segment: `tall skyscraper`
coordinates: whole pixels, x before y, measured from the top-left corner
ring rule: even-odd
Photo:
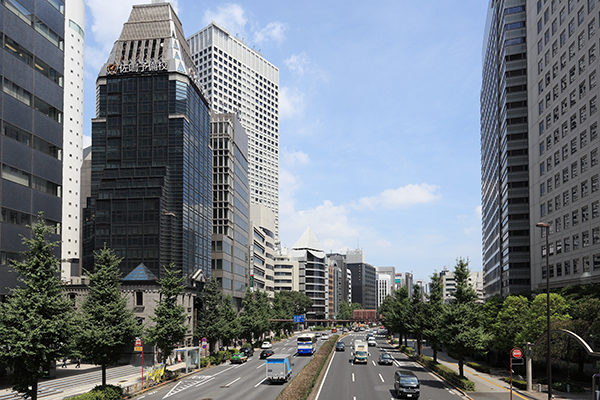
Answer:
[[[265,59],[259,52],[249,47],[241,40],[230,35],[226,30],[213,22],[205,28],[188,38],[193,61],[198,68],[200,81],[208,96],[212,101],[212,111],[217,112],[237,112],[248,137],[248,173],[250,193],[250,202],[263,205],[275,212],[275,234],[278,239],[279,222],[279,69]]]
[[[38,211],[43,211],[46,222],[54,227],[54,234],[49,240],[57,241],[61,240],[61,229],[63,198],[63,161],[65,157],[63,135],[65,126],[63,99],[65,83],[64,73],[65,59],[65,3],[60,0],[32,0],[26,2],[11,0],[2,2],[0,9],[0,38],[3,50],[0,54],[2,90],[0,94],[0,122],[1,126],[0,145],[0,280],[0,297],[7,294],[7,287],[14,287],[18,284],[16,274],[9,264],[11,259],[18,260],[22,257],[19,252],[25,250],[21,236],[30,237],[31,231],[27,226],[35,223]],[[56,250],[56,256],[61,257],[61,251],[59,246]],[[76,1],[73,7],[77,8],[82,4]]]
[[[528,107],[527,26],[527,0],[509,1],[490,0],[484,39],[481,99],[481,154],[482,228],[482,256],[485,296],[488,298],[496,294],[504,296],[530,289],[530,238],[528,132]]]
[[[63,179],[62,232],[62,271],[61,278],[66,282],[70,282],[72,276],[81,276],[80,261],[80,232],[81,210],[80,204],[81,172],[83,160],[83,130],[84,52],[85,5],[83,0],[69,1],[65,10],[65,49],[64,100]]]
[[[598,121],[598,98],[600,94],[598,83],[598,8],[595,0],[583,1],[557,1],[531,2],[527,25],[531,53],[528,64],[532,86],[529,90],[531,143],[529,147],[530,169],[532,256],[531,289],[545,291],[548,272],[551,288],[600,282],[600,198]],[[550,225],[548,239],[544,229],[534,227],[539,221]],[[548,256],[549,271],[545,270]],[[550,244],[546,249],[546,238]]]
[[[84,259],[84,268],[93,268],[93,251],[107,245],[123,258],[120,268],[124,277],[141,264],[153,275],[160,278],[163,267],[171,263],[187,277],[196,276],[201,270],[206,278],[211,276],[211,258],[213,157],[210,145],[210,112],[208,99],[204,96],[179,19],[169,2],[135,6],[97,80],[97,116],[92,122],[92,162],[91,195],[86,209]]]
[[[364,250],[358,249],[347,251],[346,256],[347,269],[351,271],[352,275],[352,303],[361,303],[364,309],[373,310],[377,308],[377,294],[376,269],[373,265],[366,263],[366,255]]]

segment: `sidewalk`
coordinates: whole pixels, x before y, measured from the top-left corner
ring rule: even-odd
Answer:
[[[61,400],[81,394],[89,391],[102,383],[101,372],[101,367],[95,365],[82,363],[80,368],[75,368],[75,363],[70,363],[67,368],[61,368],[59,363],[57,366],[55,378],[40,380],[38,384],[38,398],[46,400]],[[142,368],[128,365],[107,368],[107,384],[111,385],[120,386],[125,389],[128,387],[141,384],[142,376]],[[10,381],[6,378],[0,378],[0,400],[13,400],[22,399],[18,393],[12,391]],[[170,370],[174,370],[185,369],[186,363],[179,363],[166,367]],[[148,367],[144,367],[144,376],[148,368]]]
[[[472,360],[466,360],[464,366],[464,373],[467,378],[475,383],[476,389],[475,393],[480,392],[503,392],[508,394],[510,391],[510,384],[504,381],[504,377],[509,378],[509,370],[497,369],[492,368],[489,374],[477,371],[467,366],[466,362]],[[530,392],[513,387],[513,395],[523,400],[548,400],[547,386],[542,386],[542,391],[535,391],[537,385],[534,384],[534,390]],[[584,393],[568,393],[554,390],[552,394],[555,400],[593,400],[592,393],[588,391]],[[453,370],[458,373],[459,369],[458,365],[458,361],[453,359],[445,351],[438,351],[437,359],[439,363]],[[432,358],[434,352],[428,347],[423,346],[423,354]],[[465,392],[467,396],[473,392]]]

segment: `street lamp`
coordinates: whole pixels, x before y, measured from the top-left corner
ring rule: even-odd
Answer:
[[[536,227],[544,228],[545,232],[546,242],[546,267],[547,299],[547,339],[548,343],[547,348],[547,366],[548,388],[548,400],[552,400],[552,385],[551,362],[551,354],[550,331],[550,290],[549,267],[549,230],[550,225],[546,223],[540,222],[536,224]]]

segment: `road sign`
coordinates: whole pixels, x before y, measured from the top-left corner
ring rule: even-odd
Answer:
[[[305,321],[305,316],[303,315],[294,315],[293,318],[293,322],[296,323],[304,323]]]
[[[143,347],[141,346],[135,346],[134,349],[135,352],[141,352],[143,351]]]
[[[202,344],[202,349],[206,349],[207,347],[207,343],[203,341]]]
[[[134,345],[135,347],[139,347],[142,346],[142,340],[140,338],[136,338]]]
[[[207,342],[207,338],[205,337],[203,337],[202,340],[203,343]]]
[[[522,358],[523,354],[523,351],[519,348],[513,348],[511,351],[511,356],[518,359]]]

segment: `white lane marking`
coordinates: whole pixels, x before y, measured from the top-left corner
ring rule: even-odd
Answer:
[[[257,367],[255,368],[258,369],[264,366],[265,364],[266,366],[266,362],[262,364],[261,364]]]
[[[191,387],[198,386],[200,386],[214,379],[214,377],[210,377],[198,383],[195,383],[189,384],[190,381],[182,381],[180,382],[171,389],[163,398],[164,399],[171,396],[183,391]],[[182,387],[179,386],[183,383]]]
[[[323,386],[325,381],[326,381],[327,375],[331,366],[333,359],[334,358],[336,353],[334,352],[331,358],[328,366],[323,379],[320,386],[316,396],[314,400],[318,400]]]
[[[266,377],[254,386],[255,388],[257,387],[264,382],[267,378]]]
[[[216,376],[231,369],[235,368],[235,366],[232,366],[219,372],[214,374],[213,376]]]
[[[236,369],[242,367],[244,364],[243,363],[239,365],[233,368]]]
[[[384,379],[380,373],[379,376],[382,382],[385,382]]]
[[[354,383],[355,380],[355,376],[353,372],[352,374],[352,380]]]
[[[241,379],[241,377],[238,377],[238,378],[224,386],[227,387],[228,387],[234,383]]]
[[[376,365],[373,359],[372,361],[373,365],[375,366]]]

